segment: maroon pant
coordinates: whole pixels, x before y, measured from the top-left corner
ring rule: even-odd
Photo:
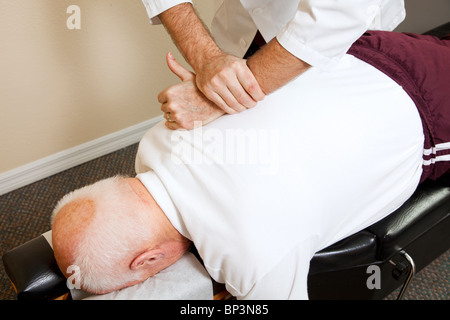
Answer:
[[[422,121],[425,138],[424,147],[424,161],[421,182],[428,178],[435,179],[450,170],[450,37],[442,39],[433,36],[391,32],[375,31],[369,31],[353,44],[348,53],[370,64],[386,74],[404,88],[417,106]]]

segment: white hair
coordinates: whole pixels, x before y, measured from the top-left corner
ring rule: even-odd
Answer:
[[[73,265],[79,269],[79,278],[75,279],[84,290],[96,293],[110,291],[132,281],[142,279],[139,272],[121,272],[117,266],[131,255],[136,248],[137,241],[148,241],[150,230],[145,230],[141,226],[145,225],[140,219],[144,216],[138,212],[141,205],[135,198],[130,197],[130,191],[120,181],[126,177],[116,176],[111,178],[105,179],[72,192],[63,197],[57,204],[53,212],[51,220],[53,225],[54,220],[59,211],[66,205],[73,201],[84,199],[92,200],[95,206],[95,213],[92,222],[87,225],[82,238],[75,250],[75,261]]]

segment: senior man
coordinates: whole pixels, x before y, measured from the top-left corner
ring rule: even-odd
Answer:
[[[268,96],[256,107],[237,114],[220,116],[225,112],[212,104],[208,111],[218,119],[193,130],[170,130],[161,122],[147,132],[141,141],[136,159],[136,177],[107,179],[73,192],[60,201],[54,212],[53,243],[56,260],[62,272],[70,276],[70,265],[79,267],[81,288],[94,293],[105,293],[138,283],[176,262],[193,242],[209,274],[217,281],[225,284],[229,292],[240,299],[308,299],[307,278],[310,260],[314,253],[382,219],[404,203],[425,178],[435,178],[450,169],[450,68],[450,42],[431,37],[372,31],[361,38],[330,72],[313,67],[292,82]],[[185,80],[177,86],[192,88],[191,95],[199,99],[206,99],[196,87],[195,76],[169,57],[169,68]]]

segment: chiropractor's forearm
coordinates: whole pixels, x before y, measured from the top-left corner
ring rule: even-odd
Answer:
[[[197,15],[191,3],[182,3],[171,8],[161,13],[159,17],[166,29],[185,58],[195,71],[202,69],[202,64],[207,63],[213,57],[217,55],[223,54],[214,41],[209,32]]]
[[[275,38],[263,47],[247,60],[247,64],[254,75],[264,93],[269,94],[275,91],[285,85],[308,69],[310,65],[304,62],[292,54],[279,44],[276,38]]]

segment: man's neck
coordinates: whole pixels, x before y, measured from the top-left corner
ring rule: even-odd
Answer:
[[[157,223],[160,235],[165,241],[174,242],[187,243],[191,242],[181,234],[172,224],[155,200],[148,190],[142,183],[139,179],[135,178],[128,178],[127,182],[144,205],[144,206],[148,208],[148,212],[152,215],[152,219]],[[183,246],[188,248],[189,246],[188,244]]]

